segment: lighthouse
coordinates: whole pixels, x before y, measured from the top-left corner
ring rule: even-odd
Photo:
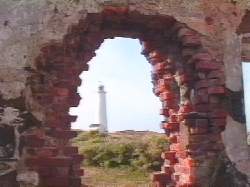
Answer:
[[[108,132],[107,118],[106,103],[106,92],[104,88],[104,85],[100,85],[98,88],[98,96],[97,100],[98,100],[97,106],[97,110],[96,123],[92,124],[89,126],[91,131],[98,131],[103,134],[107,134]]]

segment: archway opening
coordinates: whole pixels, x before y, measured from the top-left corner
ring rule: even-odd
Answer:
[[[86,172],[83,178],[86,185],[95,186],[126,185],[150,185],[150,176],[152,172],[159,171],[163,162],[160,154],[168,149],[168,143],[160,125],[162,118],[159,114],[161,106],[160,100],[153,93],[153,88],[151,76],[151,66],[142,54],[140,54],[142,48],[138,40],[126,38],[115,38],[105,40],[96,52],[96,56],[89,63],[89,71],[83,73],[80,76],[83,82],[78,91],[82,98],[81,102],[77,108],[72,108],[71,114],[77,115],[78,119],[71,127],[78,129],[83,129],[73,141],[74,145],[78,146],[80,154],[84,154],[85,158],[83,166]],[[89,128],[90,124],[100,124],[98,102],[97,89],[100,80],[105,87],[107,102],[108,128],[108,132],[103,136],[97,132],[99,127]]]
[[[153,86],[151,83],[151,66],[142,54],[140,54],[142,47],[137,39],[119,38],[106,39],[96,52],[96,56],[89,63],[90,67],[88,72],[83,72],[80,76],[83,81],[82,85],[78,89],[82,99],[78,107],[71,110],[71,114],[79,116],[78,117],[77,121],[72,124],[72,128],[79,129],[89,130],[89,125],[98,121],[98,115],[96,114],[98,110],[97,95],[97,89],[99,84],[103,84],[107,92],[106,97],[107,98],[108,122],[109,132],[112,132],[126,130],[133,130],[144,131],[149,130],[159,132],[163,132],[159,124],[162,119],[159,113],[161,106],[159,99],[153,94]]]
[[[220,134],[224,130],[226,123],[226,115],[223,105],[223,96],[226,94],[221,70],[223,63],[216,60],[202,44],[201,35],[168,16],[146,16],[134,11],[130,12],[124,7],[106,7],[102,14],[88,14],[86,18],[71,26],[61,42],[52,41],[41,49],[41,53],[36,60],[36,68],[30,80],[30,88],[33,102],[39,104],[40,110],[44,110],[45,128],[40,133],[35,132],[35,137],[29,135],[26,141],[36,138],[44,140],[40,144],[34,145],[34,149],[42,152],[44,154],[35,154],[31,151],[27,161],[27,166],[39,172],[42,186],[58,186],[62,187],[73,186],[80,186],[81,176],[80,164],[83,158],[78,154],[78,150],[70,144],[69,140],[77,134],[70,129],[70,123],[77,118],[68,114],[69,108],[79,105],[80,97],[76,90],[81,81],[78,75],[83,71],[88,71],[88,61],[95,55],[95,51],[105,39],[117,36],[133,38],[139,38],[143,48],[143,54],[153,67],[152,76],[153,90],[162,102],[161,114],[165,117],[162,126],[171,144],[169,150],[163,153],[162,157],[165,161],[161,171],[154,174],[153,180],[160,186],[172,185],[181,186],[201,186],[201,184],[209,184],[215,168],[213,164],[218,158],[218,156],[224,148]],[[44,151],[49,147],[56,149],[49,154]],[[45,168],[49,172],[43,172]]]

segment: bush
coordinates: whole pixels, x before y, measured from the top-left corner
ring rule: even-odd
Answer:
[[[164,135],[155,136],[151,136],[145,140],[134,138],[133,139],[124,137],[120,137],[104,136],[96,132],[82,132],[73,140],[73,144],[78,145],[80,154],[84,154],[85,158],[85,164],[89,166],[104,167],[108,168],[129,167],[138,170],[160,170],[163,161],[160,156],[164,149],[168,148],[168,143],[164,136]]]

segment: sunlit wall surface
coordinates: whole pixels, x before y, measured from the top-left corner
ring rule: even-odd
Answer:
[[[244,91],[245,107],[246,121],[248,132],[250,132],[250,63],[243,62],[242,64],[243,68],[243,79]]]

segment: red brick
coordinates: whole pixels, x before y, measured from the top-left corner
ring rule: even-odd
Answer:
[[[225,109],[225,107],[222,102],[218,103],[209,103],[209,107],[210,111],[216,111],[220,110],[220,111]]]
[[[67,115],[67,120],[68,118],[69,122],[75,122],[77,118],[77,115]]]
[[[221,80],[225,79],[224,76],[225,78],[224,74],[224,71],[220,70],[217,70],[209,72],[207,77],[210,78],[208,79],[214,78],[223,79]]]
[[[154,65],[158,63],[162,62],[162,61],[161,57],[160,59],[158,58],[153,57],[149,58],[149,60],[150,64]]]
[[[61,44],[56,42],[52,42],[54,43],[50,43],[49,45],[44,46],[39,50],[44,54],[42,55],[46,57],[50,56],[54,56],[53,57],[57,56],[63,52],[63,50]]]
[[[174,151],[167,151],[163,152],[161,156],[162,156],[163,159],[171,160],[175,160],[176,158],[176,152]]]
[[[208,120],[206,119],[196,119],[196,126],[200,127],[201,126],[208,126]]]
[[[65,147],[63,151],[66,156],[71,155],[78,154],[78,147],[70,146],[66,147]]]
[[[38,171],[39,175],[40,176],[44,177],[48,177],[52,175],[52,169],[54,168],[48,167],[39,167],[37,171]]]
[[[38,156],[41,157],[53,157],[57,155],[58,153],[58,149],[54,147],[43,147],[41,148],[36,151]]]
[[[169,117],[169,109],[168,108],[164,108],[160,110],[160,115],[164,115],[165,117]]]
[[[223,79],[208,79],[208,83],[209,87],[217,86],[221,86],[225,84],[225,80]]]
[[[194,126],[196,123],[196,119],[194,118],[188,118],[184,119],[181,123],[181,125],[192,126]]]
[[[170,123],[178,123],[178,115],[173,114],[171,115],[170,115],[168,119]]]
[[[164,63],[158,63],[154,65],[153,68],[153,73],[159,74],[157,73],[162,73],[166,70],[165,67],[166,69],[166,64]]]
[[[171,176],[172,180],[175,180],[173,181],[178,182],[180,179],[180,173],[175,173]]]
[[[170,136],[168,140],[169,140],[170,143],[177,143],[177,136],[175,135],[171,135],[173,136]]]
[[[165,106],[168,107],[170,109],[174,109],[178,108],[178,105],[176,101],[172,99],[173,100],[166,100],[162,101],[164,108]]]
[[[215,152],[224,150],[224,148],[225,148],[223,143],[211,143],[213,144],[209,144],[209,146],[205,147],[205,150],[208,151],[215,151]]]
[[[70,130],[71,128],[71,124],[70,123],[66,123],[60,122],[60,121],[59,119],[57,123],[57,121],[49,123],[50,124],[47,124],[48,127],[57,128],[59,128],[63,130]]]
[[[192,46],[197,46],[201,45],[201,41],[199,36],[196,34],[197,35],[184,36],[182,39],[182,45],[186,47],[189,46],[194,47]]]
[[[186,59],[187,59],[193,56],[195,52],[195,50],[191,48],[187,47],[184,47],[181,52],[183,58]],[[185,60],[184,62],[186,62]]]
[[[92,51],[86,51],[83,53],[82,62],[85,63],[86,63],[90,61],[95,55],[96,54]]]
[[[186,114],[182,117],[186,120],[187,119],[199,119],[199,118],[203,119],[208,118],[208,114],[206,113],[192,112]]]
[[[170,90],[171,88],[169,84],[168,85],[166,81],[165,83],[165,79],[160,79],[158,82],[159,87],[160,86],[163,86],[165,89]]]
[[[158,87],[159,92],[169,92],[171,89],[169,85],[163,84],[158,84],[157,89]]]
[[[78,67],[81,72],[86,71],[90,70],[89,69],[89,64],[83,63],[81,63],[79,67]]]
[[[159,51],[155,50],[151,51],[149,54],[149,58],[156,58],[161,59],[161,61],[165,59],[163,58],[162,57]]]
[[[187,145],[187,149],[188,149],[192,151],[204,151],[210,148],[214,143],[204,142],[203,143],[201,142],[197,143],[190,143]]]
[[[81,99],[81,95],[80,97],[79,93],[74,93],[74,95],[71,95],[69,99],[68,97],[68,103],[69,103],[71,107],[77,107],[79,104]]]
[[[152,50],[153,51],[155,47],[153,46],[151,42],[143,41],[141,41],[142,48],[142,52],[140,52],[144,55],[145,55],[149,54]]]
[[[47,167],[49,166],[45,167],[43,166],[38,168],[38,172],[40,176],[45,177],[58,176],[67,178],[69,176],[69,172],[70,168],[68,167]]]
[[[72,178],[70,181],[71,183],[70,187],[82,187],[81,182],[81,178],[79,177],[74,177],[76,178]]]
[[[69,51],[70,48],[70,50],[80,48],[81,44],[81,37],[79,35],[71,34],[66,34],[64,37],[63,42],[65,47],[64,48],[62,51]]]
[[[170,175],[173,173],[173,167],[170,165],[163,165],[161,169],[162,169],[162,170],[165,174]]]
[[[179,123],[175,123],[167,122],[169,123],[165,123],[163,127],[165,129],[169,130],[170,132],[173,131],[179,131]]]
[[[154,87],[156,88],[153,88],[153,91],[155,95],[159,97],[161,92],[161,91],[158,87]]]
[[[221,127],[225,127],[226,125],[226,118],[221,118],[223,119],[211,119],[211,124],[212,126]]]
[[[77,154],[75,155],[71,155],[72,159],[73,157],[73,162],[76,163],[82,162],[84,160],[84,156],[82,155]]]
[[[33,94],[33,96],[37,101],[38,103],[43,105],[47,104],[51,104],[53,101],[53,96],[52,96],[49,94]]]
[[[210,112],[209,115],[210,118],[220,118],[225,119],[227,115],[227,112],[223,111],[212,111],[214,112]]]
[[[171,82],[174,80],[174,76],[172,75],[164,75],[164,80],[165,84],[173,83]]]
[[[43,186],[50,187],[69,187],[70,185],[69,178],[63,177],[46,177],[41,179],[41,183]]]
[[[196,104],[195,107],[195,111],[205,113],[205,112],[209,112],[209,104]]]
[[[180,150],[176,152],[176,156],[178,159],[182,158],[183,159],[187,158],[188,154],[189,153],[185,150],[186,151]]]
[[[214,19],[211,17],[207,17],[209,16],[205,17],[205,22],[206,20],[207,25],[213,25],[214,23]]]
[[[191,59],[190,59],[188,63],[190,63],[202,61],[208,62],[212,61],[212,58],[208,53],[204,52],[200,52],[202,53],[197,53],[193,55]]]
[[[169,72],[170,73],[174,68],[173,64],[171,64],[167,63],[165,68],[166,72]]]
[[[204,134],[208,133],[208,127],[190,127],[190,134]]]
[[[195,91],[195,96],[198,96],[196,95],[201,96],[206,96],[208,93],[208,89],[206,88],[201,88],[203,89],[199,89]]]
[[[208,82],[205,78],[204,80],[197,81],[195,84],[195,89],[206,88],[208,87]]]
[[[70,93],[68,89],[66,88],[62,88],[54,87],[53,90],[54,95],[58,96],[62,96],[67,97],[69,94]]]
[[[208,142],[211,136],[210,134],[201,134],[203,135],[197,134],[199,135],[190,135],[189,138],[189,142],[192,143],[201,143],[205,141],[206,142],[207,140]]]
[[[176,143],[174,144],[170,144],[170,150],[173,151],[178,151],[182,150],[182,148],[180,144],[181,143]]]
[[[189,170],[191,169],[189,167],[178,164],[177,164],[175,165],[174,166],[174,170],[175,172],[184,174],[188,174],[191,172]]]
[[[197,70],[206,71],[217,70],[221,68],[221,65],[217,63],[213,62],[201,61],[199,63],[198,61],[195,65],[195,66]]]
[[[45,140],[41,138],[36,135],[30,134],[31,135],[26,135],[21,138],[22,140],[23,138],[24,144],[25,146],[30,147],[42,147],[44,145],[45,141]]]
[[[160,94],[160,98],[163,100],[171,100],[175,98],[175,94],[174,94],[171,92],[164,92]]]
[[[64,167],[68,166],[72,163],[72,159],[68,158],[59,158],[55,157],[45,158],[36,157],[34,158],[30,158],[26,159],[26,162],[27,166],[31,167],[35,166],[54,167]]]
[[[196,119],[196,121],[195,126],[191,126],[190,129],[190,133],[193,134],[204,134],[208,133],[208,120],[206,119]]]
[[[188,182],[183,183],[185,184],[181,184],[177,187],[199,187],[202,185],[196,184],[198,183]]]
[[[220,95],[209,95],[209,103],[212,104],[216,104],[221,105],[222,99]]]
[[[170,176],[165,173],[161,172],[154,172],[153,175],[153,179],[152,179],[155,183],[155,181],[167,183],[170,182]]]
[[[77,136],[77,132],[76,131],[66,130],[56,130],[57,131],[53,131],[51,134],[52,136],[60,139],[69,139],[73,138]]]
[[[189,157],[184,159],[179,159],[179,163],[183,165],[187,165],[191,167],[198,167],[200,165],[200,161],[197,160],[193,158]]]
[[[181,27],[178,31],[177,35],[179,38],[183,38],[185,36],[192,36],[197,34],[192,30],[188,28],[184,27],[182,29]]]
[[[214,87],[209,87],[208,90],[208,94],[225,94],[225,87],[221,86],[212,86]]]
[[[197,95],[193,98],[194,102],[194,104],[208,103],[209,101],[209,97],[208,93],[206,93],[202,95]]]
[[[183,74],[175,77],[177,81],[179,84],[180,85],[182,85],[186,83],[189,83],[192,77],[191,77],[186,74]]]
[[[199,80],[203,80],[207,78],[206,73],[204,72],[196,72],[195,77]]]
[[[84,174],[84,170],[82,169],[78,169],[80,170],[75,171],[75,175],[78,176],[83,176]]]
[[[193,111],[193,106],[191,104],[187,104],[185,105],[181,105],[179,109],[178,114],[181,113],[188,113]]]

